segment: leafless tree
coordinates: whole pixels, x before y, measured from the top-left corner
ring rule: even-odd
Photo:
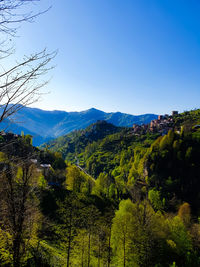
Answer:
[[[0,191],[1,196],[0,203],[0,228],[5,232],[9,233],[9,240],[10,244],[9,251],[12,256],[13,262],[13,266],[17,267],[21,266],[21,261],[25,254],[29,246],[28,244],[33,234],[32,232],[34,224],[39,216],[39,212],[37,208],[37,202],[34,196],[36,194],[37,186],[37,173],[34,165],[29,158],[23,159],[23,160],[14,158],[15,164],[11,163],[10,159],[4,159],[4,164],[0,164],[2,169],[0,179],[1,184]]]
[[[0,0],[0,34],[1,38],[0,45],[0,58],[6,56],[10,55],[13,51],[13,47],[10,43],[11,39],[16,36],[17,30],[20,24],[24,22],[33,22],[35,18],[44,13],[48,11],[50,7],[47,9],[39,12],[27,11],[27,6],[31,4],[33,5],[35,3],[41,1],[39,0]],[[24,9],[23,13],[22,9]]]
[[[44,80],[44,76],[51,68],[48,63],[55,57],[56,52],[48,53],[46,49],[42,51],[34,53],[21,59],[21,61],[16,62],[14,66],[6,69],[3,65],[3,57],[8,56],[14,56],[14,51],[7,41],[10,38],[16,37],[18,27],[24,22],[32,22],[38,16],[46,11],[35,13],[26,11],[28,6],[40,1],[38,0],[0,0],[0,58],[1,62],[0,69],[0,123],[10,118],[20,109],[37,101],[41,95],[41,88],[48,82]],[[1,159],[0,166],[0,228],[7,232],[11,241],[10,251],[13,258],[13,266],[17,267],[21,266],[21,261],[28,247],[27,242],[29,241],[33,224],[37,215],[37,197],[35,197],[35,190],[37,190],[38,173],[34,164],[30,160],[33,155],[32,151],[26,151],[26,145],[21,146],[21,152],[14,156],[14,146],[11,153],[3,153],[5,159]],[[6,144],[11,146],[13,144]]]
[[[37,102],[41,95],[40,89],[48,82],[41,80],[41,77],[49,71],[53,67],[47,67],[48,64],[56,54],[56,52],[48,53],[44,50],[40,52],[24,58],[21,62],[17,63],[15,66],[4,72],[0,73],[0,123],[5,119],[9,117],[15,113],[24,106],[27,106],[33,103]]]
[[[0,66],[0,123],[15,113],[24,106],[27,106],[38,101],[42,93],[40,89],[48,83],[41,78],[53,67],[49,67],[49,63],[55,56],[57,52],[48,53],[45,48],[44,50],[24,57],[21,61],[16,63],[13,67],[6,69],[2,66]],[[45,10],[37,13],[22,11],[22,9],[26,10],[26,6],[39,1],[40,0],[0,0],[0,36],[7,37],[15,37],[17,32],[18,26],[19,25],[24,22],[32,22],[38,16],[47,11]],[[1,38],[0,45],[0,55],[11,55],[13,51],[7,44],[6,39]]]

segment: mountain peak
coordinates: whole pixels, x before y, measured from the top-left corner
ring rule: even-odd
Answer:
[[[104,113],[104,112],[98,109],[92,107],[92,108],[89,109],[82,112],[89,113]]]
[[[92,111],[101,111],[93,107],[87,110]]]
[[[60,136],[65,135],[75,130],[84,129],[90,125],[98,121],[105,121],[112,124],[116,126],[128,127],[132,127],[134,123],[140,124],[144,123],[148,123],[153,119],[157,118],[157,115],[142,115],[138,117],[131,115],[118,112],[108,113],[97,109],[93,107],[87,110],[79,112],[52,111],[46,111],[39,109],[27,107],[21,109],[17,117],[16,124],[9,126],[8,130],[12,131],[15,133],[20,134],[22,129],[25,134],[31,133],[33,137],[33,145],[39,145],[47,140],[55,138]],[[97,127],[102,126],[105,122],[97,125]]]

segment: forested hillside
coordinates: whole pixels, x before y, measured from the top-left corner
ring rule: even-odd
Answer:
[[[103,139],[107,136],[115,133],[120,132],[126,128],[118,127],[117,127],[112,124],[108,123],[105,121],[97,121],[96,123],[92,124],[85,129],[84,130],[74,131],[71,133],[48,142],[49,143],[41,145],[41,148],[48,147],[48,149],[55,152],[56,151],[61,153],[63,157],[70,161],[75,163],[77,160],[77,155],[84,151],[87,146],[92,143]]]
[[[134,134],[132,129],[119,128],[102,121],[92,125],[85,130],[73,134],[68,142],[73,142],[73,150],[65,150],[66,161],[62,158],[62,154],[57,151],[52,152],[46,147],[42,150],[32,147],[30,136],[1,135],[1,203],[1,218],[2,224],[0,231],[0,257],[2,266],[12,266],[13,262],[19,262],[13,266],[137,266],[185,266],[198,267],[200,263],[200,197],[199,192],[200,182],[200,143],[198,122],[200,118],[200,111],[196,110],[175,116],[174,129],[162,136],[158,133]],[[60,142],[57,149],[61,149]]]

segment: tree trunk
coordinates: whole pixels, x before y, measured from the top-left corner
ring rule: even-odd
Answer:
[[[23,182],[22,193],[23,191],[22,197],[22,201],[18,217],[17,223],[15,226],[16,235],[15,236],[13,242],[13,263],[14,267],[19,267],[21,259],[20,250],[22,243],[22,236],[24,220],[25,206],[25,204],[27,200],[27,194],[28,188],[27,190],[28,176],[28,168],[26,165],[24,169],[23,167]]]
[[[67,256],[67,267],[69,267],[70,256],[71,244],[71,237],[69,237],[68,243]]]
[[[110,267],[111,257],[111,228],[110,230],[109,236],[109,240],[108,253],[108,267]]]
[[[84,267],[84,244],[83,242],[82,247],[81,254],[82,252],[81,259],[81,266]]]
[[[20,267],[20,254],[19,256],[20,250],[20,245],[17,239],[15,240],[14,240],[13,244],[14,248],[13,255],[13,266],[16,267]]]
[[[69,267],[70,259],[71,244],[71,238],[72,224],[72,212],[70,212],[70,220],[69,231],[68,242],[67,257],[67,267]]]
[[[98,267],[100,267],[100,238],[99,238],[98,251]]]
[[[124,262],[123,266],[125,267],[126,265],[126,248],[125,247],[126,243],[125,236],[123,241],[124,251]]]
[[[88,246],[88,267],[90,266],[90,240],[91,236],[90,235],[90,231],[89,233]]]

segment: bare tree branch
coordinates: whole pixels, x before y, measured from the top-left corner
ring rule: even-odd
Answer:
[[[42,87],[48,83],[48,81],[43,81],[40,77],[44,75],[54,67],[47,67],[48,63],[56,56],[56,52],[48,53],[45,48],[44,50],[40,52],[24,58],[22,62],[18,62],[15,66],[7,70],[0,73],[0,123],[5,119],[9,117],[15,113],[23,107],[31,104],[37,102],[42,94],[40,91],[41,87]]]
[[[25,56],[20,62],[16,62],[15,66],[7,70],[0,66],[0,123],[5,119],[9,117],[25,106],[29,105],[38,101],[41,95],[40,89],[49,82],[42,80],[42,76],[46,74],[53,67],[49,67],[48,64],[55,56],[57,52],[48,53],[45,48],[43,51],[35,53],[29,56]],[[0,0],[0,59],[8,56],[14,53],[14,49],[10,38],[15,37],[18,27],[23,22],[33,22],[35,18],[49,10],[49,8],[43,11],[38,12],[28,11],[27,6],[30,7],[30,4],[35,4],[41,0]]]
[[[38,2],[41,0],[0,0],[0,32],[7,33],[5,34],[10,34],[11,36],[15,36],[17,28],[16,24],[20,24],[22,22],[33,22],[35,18],[42,14],[46,13],[51,7],[43,11],[42,11],[35,13],[31,12],[33,11],[22,13],[21,12],[22,6],[26,6],[28,4]]]
[[[2,37],[0,37],[2,39],[0,42],[0,59],[5,56],[7,56],[13,53],[13,46],[11,42],[10,42],[12,37],[15,37],[20,24],[24,22],[34,22],[35,18],[36,18],[42,14],[46,13],[51,7],[48,8],[42,11],[37,12],[29,11],[25,11],[27,6],[31,4],[36,4],[34,3],[41,1],[39,0],[0,0],[0,33]],[[22,9],[24,9],[24,12],[21,12]],[[10,37],[9,41],[8,37]]]

